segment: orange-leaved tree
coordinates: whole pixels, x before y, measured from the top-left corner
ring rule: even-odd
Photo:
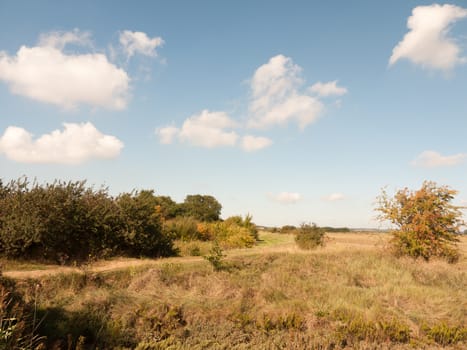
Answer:
[[[432,257],[441,257],[450,262],[456,262],[460,256],[456,245],[457,237],[463,224],[461,208],[450,203],[458,192],[446,186],[438,186],[435,182],[425,181],[419,190],[412,191],[407,188],[397,191],[394,197],[390,197],[384,189],[378,199],[378,205],[376,210],[380,212],[379,221],[389,221],[397,227],[393,230],[392,246],[397,255],[408,255],[416,258],[420,257],[428,261]]]

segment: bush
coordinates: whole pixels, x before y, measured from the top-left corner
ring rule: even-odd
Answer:
[[[31,185],[25,177],[11,182],[6,186],[0,199],[0,251],[8,257],[20,257],[53,260],[64,262],[71,258],[81,260],[90,254],[95,255],[108,249],[113,249],[116,243],[114,239],[114,232],[120,224],[115,204],[105,189],[95,190],[86,187],[84,181],[67,183],[58,181],[41,186],[35,182]]]
[[[312,225],[308,224],[302,224],[298,230],[296,235],[295,240],[298,246],[302,249],[313,249],[319,246],[324,246],[325,230],[319,227],[313,223]]]
[[[224,248],[237,248],[252,247],[256,241],[251,231],[247,228],[240,226],[233,222],[221,222],[211,223],[208,228],[210,235],[214,240],[218,241],[220,245]]]
[[[120,195],[116,200],[118,206],[123,219],[123,226],[121,232],[123,243],[123,251],[133,256],[146,256],[150,257],[175,255],[173,244],[173,238],[163,233],[160,214],[157,213],[152,191],[141,191],[143,192],[128,193]]]
[[[177,239],[186,241],[195,240],[203,240],[204,238],[202,234],[198,230],[199,222],[195,219],[191,217],[179,217],[166,221],[163,225],[163,230],[165,235],[171,236]]]
[[[445,186],[439,187],[433,182],[424,182],[420,190],[410,192],[407,188],[397,191],[394,198],[390,198],[384,190],[379,199],[377,210],[381,213],[379,217],[381,221],[388,220],[397,227],[393,232],[392,247],[397,255],[406,255],[416,258],[421,258],[428,260],[432,257],[443,257],[449,262],[454,262],[460,257],[456,245],[458,239],[456,235],[460,233],[460,229],[463,224],[460,208],[455,206],[450,203],[458,192]]]
[[[110,196],[105,188],[95,190],[85,185],[85,181],[71,182],[56,181],[50,184],[40,185],[34,181],[31,185],[26,178],[21,178],[6,185],[0,184],[0,254],[6,257],[44,260],[65,263],[73,261],[82,261],[91,257],[101,257],[119,254],[135,256],[164,256],[174,254],[171,237],[163,235],[160,215],[156,210],[156,202],[152,191],[143,191],[130,194],[124,194],[115,199]]]

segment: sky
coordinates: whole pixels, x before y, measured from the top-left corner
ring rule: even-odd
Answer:
[[[159,195],[169,195],[179,203],[189,194],[211,194],[223,205],[222,217],[251,214],[258,225],[279,226],[313,222],[325,226],[344,226],[356,228],[385,228],[376,221],[375,203],[383,187],[390,193],[405,187],[418,189],[426,179],[459,191],[454,203],[467,206],[467,3],[463,1],[438,2],[397,0],[387,1],[279,1],[275,0],[201,1],[46,1],[0,0],[0,177],[5,182],[23,176],[45,183],[56,179],[71,181],[86,179],[89,186],[107,186],[111,194],[151,188]]]

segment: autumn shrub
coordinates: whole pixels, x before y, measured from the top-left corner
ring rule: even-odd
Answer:
[[[239,215],[237,216],[232,216],[226,219],[225,222],[228,226],[234,224],[241,227],[248,229],[252,237],[256,240],[258,240],[258,230],[256,224],[254,224],[252,215],[248,214],[243,218],[243,217]]]
[[[319,227],[315,224],[307,224],[303,223],[297,231],[295,238],[297,245],[302,249],[313,249],[319,246],[324,246],[325,230]]]
[[[254,236],[251,231],[247,228],[240,226],[233,222],[216,222],[209,225],[210,236],[216,241],[224,248],[237,248],[252,247],[256,241]]]
[[[411,191],[406,188],[398,191],[391,199],[384,190],[378,201],[378,206],[376,210],[380,212],[379,220],[391,222],[396,227],[393,231],[392,247],[396,255],[406,255],[416,258],[421,258],[428,260],[433,257],[440,257],[445,259],[449,262],[454,262],[458,260],[459,254],[456,244],[458,235],[463,224],[461,208],[450,204],[457,192],[446,186],[438,186],[433,182],[424,182],[421,188],[416,191]]]

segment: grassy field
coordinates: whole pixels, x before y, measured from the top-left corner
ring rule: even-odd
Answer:
[[[27,301],[35,302],[39,311],[37,317],[44,320],[39,328],[40,333],[48,336],[50,348],[149,349],[327,349],[350,348],[364,349],[465,348],[467,337],[467,240],[464,236],[461,243],[462,257],[457,264],[451,265],[441,261],[426,262],[409,259],[397,259],[386,252],[388,236],[384,234],[358,233],[329,234],[324,248],[308,251],[298,250],[292,236],[262,232],[259,244],[253,248],[228,251],[218,272],[203,257],[186,257],[142,261],[119,259],[68,270],[48,268],[49,274],[34,274],[42,270],[35,265],[33,272],[22,266],[6,264],[5,275],[17,278],[17,287]]]

